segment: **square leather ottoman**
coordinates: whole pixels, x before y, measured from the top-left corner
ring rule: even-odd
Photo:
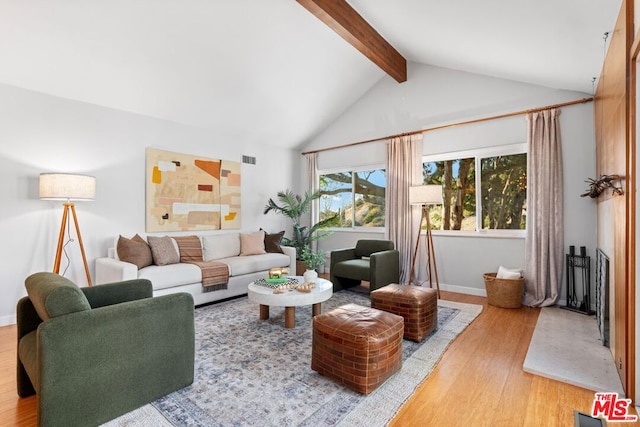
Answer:
[[[423,340],[437,325],[437,291],[432,288],[418,286],[391,284],[374,291],[370,292],[371,306],[375,308],[402,316],[404,319],[404,338],[419,342]]]
[[[399,370],[402,365],[402,341],[404,326],[403,318],[394,314],[354,304],[348,304],[313,318],[313,333],[311,369],[338,382],[359,393],[368,394]]]

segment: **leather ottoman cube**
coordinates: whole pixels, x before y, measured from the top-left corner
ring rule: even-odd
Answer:
[[[418,286],[391,284],[374,291],[370,292],[371,306],[374,308],[402,316],[404,320],[404,338],[419,342],[423,340],[437,325],[437,291],[432,288]]]
[[[399,370],[402,365],[402,341],[404,326],[403,318],[394,314],[354,304],[348,304],[313,318],[313,332],[311,369],[338,382],[359,393],[368,394]]]

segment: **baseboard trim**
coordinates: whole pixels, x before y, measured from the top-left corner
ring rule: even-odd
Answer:
[[[486,297],[486,289],[481,289],[470,287],[454,285],[445,284],[440,282],[439,286],[441,290],[452,292],[477,296]]]
[[[4,316],[0,317],[0,327],[5,326],[11,325],[15,325],[17,323],[16,316],[17,315],[11,315],[7,316]]]

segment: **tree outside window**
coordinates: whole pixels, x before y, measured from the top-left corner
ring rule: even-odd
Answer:
[[[320,175],[320,191],[322,195],[320,199],[320,220],[337,214],[338,218],[335,227],[347,228],[356,227],[384,227],[385,217],[385,202],[386,172],[383,168],[364,171],[350,171],[330,173]]]
[[[430,217],[432,229],[453,230],[476,230],[475,158],[467,158],[423,163],[423,170],[424,184],[432,184],[443,185],[443,206],[430,206]]]
[[[526,229],[526,223],[527,156],[525,152],[520,154],[481,158],[482,229]]]
[[[430,206],[430,218],[433,230],[460,230],[475,231],[479,227],[483,230],[524,230],[526,227],[527,153],[504,154],[489,156],[485,155],[467,156],[450,160],[428,161],[423,163],[423,183],[441,185],[443,189],[443,205]],[[481,172],[476,175],[476,169]],[[479,196],[476,192],[479,187]]]

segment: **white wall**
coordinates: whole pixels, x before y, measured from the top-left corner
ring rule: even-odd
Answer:
[[[585,98],[588,94],[564,91],[436,67],[410,63],[408,81],[400,85],[389,79],[383,79],[329,127],[306,145],[304,151],[336,146],[451,123]],[[595,255],[596,235],[596,206],[590,199],[578,197],[588,187],[584,180],[595,175],[595,141],[593,127],[593,102],[562,108],[561,121],[563,147],[565,218],[565,245],[586,246],[590,255]],[[434,237],[440,283],[442,288],[484,296],[482,273],[496,271],[500,264],[511,267],[524,266],[524,239],[473,237],[456,237],[440,235]],[[524,115],[476,124],[424,133],[424,155],[526,142],[526,123]],[[319,153],[318,165],[320,169],[385,164],[384,142],[375,142]],[[382,238],[382,234],[339,231],[320,243],[320,248],[326,250],[353,245],[360,238]],[[566,294],[563,287],[561,299]],[[306,178],[302,176],[300,181],[304,183]]]
[[[150,147],[241,162],[241,155],[257,156],[257,165],[242,165],[242,231],[254,231],[261,227],[273,232],[291,228],[282,217],[261,214],[267,199],[296,182],[299,175],[298,153],[270,146],[268,141],[245,140],[242,135],[221,135],[212,130],[200,129],[42,94],[0,84],[0,193],[3,199],[0,214],[0,233],[4,240],[0,253],[3,268],[2,297],[0,301],[0,325],[15,323],[15,303],[25,293],[24,280],[30,273],[52,270],[62,211],[61,202],[42,201],[38,199],[38,177],[41,172],[69,172],[95,175],[97,180],[97,193],[95,202],[77,203],[78,220],[92,276],[95,258],[104,256],[118,234],[130,236],[145,229],[145,188],[144,184],[145,148]],[[71,264],[66,275],[81,286],[87,285],[78,246],[75,242],[68,245]],[[62,269],[67,265],[63,257]]]

